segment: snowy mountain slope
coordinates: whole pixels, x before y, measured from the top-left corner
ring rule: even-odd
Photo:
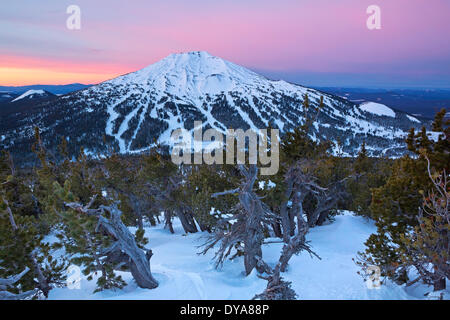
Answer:
[[[266,128],[269,124],[285,132],[301,124],[304,118],[303,101],[304,94],[308,94],[312,105],[317,106],[323,95],[325,104],[312,133],[312,138],[339,141],[344,154],[355,155],[359,149],[362,141],[366,141],[369,151],[376,155],[397,156],[405,152],[403,139],[410,127],[422,125],[411,120],[406,113],[396,112],[388,116],[365,112],[356,104],[336,96],[283,81],[270,80],[247,69],[204,52],[191,52],[171,55],[139,71],[127,74],[80,91],[65,95],[50,102],[43,103],[28,111],[10,115],[0,120],[0,134],[5,135],[4,146],[16,153],[28,152],[34,126],[39,126],[49,146],[54,146],[62,136],[68,136],[70,151],[75,154],[82,145],[88,152],[104,152],[107,147],[101,137],[106,136],[106,142],[113,145],[123,153],[144,151],[157,139],[161,144],[168,144],[172,130],[182,127],[191,130],[195,120],[203,121],[205,128],[211,127],[223,131],[229,128],[255,129]]]
[[[388,107],[382,104],[371,102],[367,102],[360,104],[360,109],[364,111],[368,112],[381,116],[395,117],[396,115],[394,111]]]
[[[211,251],[204,255],[198,255],[199,247],[204,241],[205,233],[184,235],[180,222],[175,220],[175,234],[171,234],[162,225],[146,228],[146,236],[149,240],[149,244],[154,254],[151,261],[152,273],[159,282],[159,287],[153,290],[140,289],[134,282],[129,272],[120,273],[128,285],[121,290],[108,290],[94,294],[96,279],[89,281],[82,275],[80,289],[56,288],[51,291],[48,299],[165,299],[169,300],[186,299],[217,299],[221,300],[242,299],[250,299],[265,289],[266,281],[258,278],[255,271],[246,278],[244,274],[242,256],[230,261],[226,261],[222,269],[216,271],[212,259],[215,252]],[[362,218],[354,216],[347,212],[343,215],[339,215],[333,223],[312,229],[306,238],[311,241],[312,249],[323,259],[312,258],[305,252],[292,257],[288,271],[282,275],[287,281],[291,281],[293,289],[297,292],[299,299],[424,299],[424,293],[433,290],[421,284],[416,284],[408,288],[397,285],[389,281],[378,289],[368,289],[361,276],[356,273],[360,269],[352,260],[358,252],[364,250],[364,242],[376,229],[373,223]],[[281,250],[281,244],[268,244],[263,247],[263,259],[272,266],[276,264]]]

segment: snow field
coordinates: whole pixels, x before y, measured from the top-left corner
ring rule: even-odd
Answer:
[[[251,299],[254,295],[263,291],[267,281],[258,278],[255,271],[245,278],[242,256],[232,261],[226,261],[222,269],[216,270],[212,259],[215,253],[211,251],[204,255],[197,255],[207,233],[184,235],[181,225],[178,220],[174,221],[175,234],[171,234],[160,225],[146,228],[146,235],[149,239],[148,247],[152,249],[154,254],[151,260],[152,273],[159,282],[159,287],[153,290],[142,289],[136,286],[129,272],[120,273],[128,285],[121,290],[108,290],[93,294],[96,286],[95,281],[88,281],[83,276],[80,285],[80,289],[58,288],[51,291],[49,299],[124,299],[205,300],[218,299],[222,300],[241,299]],[[352,260],[358,252],[364,250],[364,242],[376,229],[373,222],[361,217],[354,216],[348,211],[336,217],[334,222],[311,229],[307,237],[313,250],[321,257],[321,261],[305,252],[291,258],[288,271],[282,275],[285,279],[292,282],[292,286],[300,299],[423,299],[425,293],[432,290],[419,283],[407,289],[389,281],[378,289],[368,289],[362,278],[356,273],[360,269]],[[273,267],[278,260],[282,244],[274,243],[263,246],[263,259]]]

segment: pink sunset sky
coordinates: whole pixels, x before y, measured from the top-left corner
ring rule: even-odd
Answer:
[[[308,85],[328,86],[429,87],[450,87],[450,0],[280,0],[276,1],[256,0],[145,0],[124,1],[120,0],[45,0],[33,1],[17,0],[2,4],[0,16],[0,85],[63,84],[78,82],[83,83],[97,83],[119,75],[140,69],[163,58],[171,53],[202,50],[274,78],[280,78]],[[67,7],[74,4],[81,8],[81,30],[70,30],[66,27]],[[378,5],[381,9],[381,30],[369,30],[365,24],[369,16],[366,12],[368,5]]]

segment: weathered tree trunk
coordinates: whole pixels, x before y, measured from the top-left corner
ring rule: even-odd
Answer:
[[[135,195],[130,193],[126,193],[130,200],[130,203],[133,209],[133,211],[136,217],[137,223],[139,230],[143,230],[144,226],[143,225],[143,215],[140,203],[140,201]]]
[[[136,281],[139,287],[144,288],[152,289],[157,287],[158,283],[153,277],[150,270],[150,260],[153,255],[152,250],[147,250],[145,253],[145,258],[141,260],[141,262],[134,260],[136,259],[131,259],[130,266],[130,270],[133,277]],[[148,269],[147,267],[148,264]]]
[[[282,252],[279,259],[280,265],[280,271],[285,272],[287,268],[288,263],[293,255],[297,253],[302,249],[305,244],[306,239],[305,238],[306,234],[308,230],[306,222],[303,219],[303,206],[301,201],[294,201],[294,206],[292,211],[297,211],[297,220],[298,224],[297,231],[297,235],[290,239],[290,241],[283,246]],[[299,196],[297,193],[294,198],[298,200]]]
[[[155,218],[156,217],[150,214],[148,214],[146,215],[151,226],[156,226],[157,224],[157,219]],[[159,224],[159,220],[158,218],[158,222]]]
[[[179,218],[183,228],[186,233],[194,233],[198,232],[198,230],[191,216],[183,211],[183,210],[178,208],[174,210],[176,214]]]
[[[38,281],[39,285],[39,288],[43,293],[46,298],[48,298],[48,295],[51,289],[51,287],[48,282],[43,273],[41,267],[38,262],[34,253],[33,251],[30,255],[30,257],[32,261],[35,273],[37,276]]]
[[[139,287],[151,289],[158,287],[158,282],[152,277],[150,266],[150,259],[152,255],[151,250],[144,250],[139,248],[136,243],[134,236],[123,223],[121,219],[122,212],[118,209],[116,204],[109,206],[102,206],[98,209],[89,209],[90,205],[84,207],[77,203],[71,203],[65,205],[71,208],[87,214],[97,216],[99,220],[98,227],[104,228],[116,241],[107,251],[113,252],[119,249],[129,257],[129,267],[134,278]],[[106,211],[110,213],[110,219],[106,218],[101,214]]]
[[[205,232],[205,231],[207,232],[211,232],[211,228],[208,226],[202,223],[198,223],[200,228],[200,231]]]
[[[213,198],[224,195],[238,193],[239,202],[233,214],[233,219],[237,221],[229,228],[219,227],[205,244],[206,248],[202,253],[206,253],[210,249],[216,244],[220,242],[221,246],[217,252],[215,258],[217,262],[216,266],[222,265],[224,261],[236,247],[238,244],[243,250],[245,271],[248,276],[255,268],[261,273],[266,272],[267,268],[262,259],[262,251],[261,247],[264,239],[264,233],[268,228],[276,219],[275,215],[271,211],[261,200],[253,190],[254,184],[256,180],[258,171],[257,167],[252,164],[248,170],[242,165],[239,165],[239,169],[244,177],[244,179],[239,188],[234,189],[212,194]],[[223,225],[227,225],[227,220],[222,220]]]
[[[164,212],[165,228],[168,228],[170,232],[170,233],[174,234],[175,233],[173,228],[172,219],[171,221],[172,215],[172,214],[167,211],[169,210],[165,210]]]
[[[99,216],[99,223],[112,235],[117,239],[118,247],[130,257],[130,270],[139,287],[151,289],[158,287],[158,282],[152,277],[150,266],[150,259],[152,255],[151,250],[144,251],[138,247],[133,236],[121,220],[121,213],[116,206],[111,206],[104,209],[109,211],[111,215],[111,219],[107,219],[103,216]]]
[[[274,233],[275,236],[279,238],[283,238],[283,235],[280,223],[277,221],[276,221],[272,223],[272,229]]]
[[[446,288],[446,280],[445,278],[441,278],[439,279],[434,281],[433,288],[434,291],[438,291],[445,290]]]
[[[317,197],[317,205],[315,209],[308,217],[308,226],[311,228],[324,222],[328,215],[329,211],[335,207],[337,200],[337,193],[333,195],[325,193],[322,195]]]
[[[264,269],[259,267],[258,262],[262,257],[262,253],[261,244],[262,240],[259,236],[259,232],[251,226],[248,226],[247,231],[247,235],[245,238],[244,243],[245,247],[244,252],[244,263],[246,275],[248,275],[252,272],[255,267],[260,273],[264,272]]]
[[[197,227],[196,222],[192,213],[187,211],[184,211],[184,213],[190,226],[191,226],[192,230],[195,230],[191,233],[195,233],[198,232],[198,228]]]
[[[295,235],[295,212],[293,210],[289,210],[289,214],[290,228],[290,234],[289,234],[291,237]]]
[[[256,166],[252,165],[248,171],[241,165],[240,169],[246,179],[243,185],[242,185],[239,197],[240,202],[246,212],[247,216],[245,228],[246,232],[244,239],[244,261],[246,274],[249,275],[254,268],[256,267],[259,272],[264,272],[263,266],[258,265],[258,261],[262,258],[262,251],[261,247],[264,237],[262,227],[262,220],[265,214],[265,209],[264,209],[261,201],[253,191],[253,187],[257,177],[258,170]]]
[[[3,290],[10,286],[14,285],[17,282],[30,270],[27,266],[24,271],[23,271],[19,274],[12,276],[8,278],[2,279],[4,278],[0,278],[0,289]]]
[[[288,184],[287,191],[286,189],[285,196],[285,200],[282,204],[280,210],[281,219],[281,223],[283,231],[283,239],[285,243],[289,242],[291,230],[292,230],[291,221],[288,210],[288,202],[291,196],[293,189],[293,184],[294,184],[293,180],[289,178],[287,182]]]
[[[6,291],[8,287],[12,286],[22,278],[22,277],[31,269],[27,268],[19,274],[10,277],[5,279],[0,278],[0,300],[21,300],[27,298],[37,292],[34,290],[29,291],[17,294],[16,294]]]
[[[324,224],[328,217],[330,212],[326,211],[320,214],[318,219],[316,225],[320,226]]]
[[[267,277],[259,277],[268,281],[267,286],[263,293],[256,295],[252,300],[295,300],[297,296],[295,292],[291,287],[291,283],[283,280],[280,274],[280,265],[278,264],[273,271],[272,274]]]

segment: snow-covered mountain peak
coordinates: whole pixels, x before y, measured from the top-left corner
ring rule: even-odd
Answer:
[[[272,81],[250,70],[220,58],[214,56],[204,51],[195,51],[191,52],[171,54],[165,58],[145,68],[133,73],[127,74],[107,82],[115,85],[126,84],[126,83],[152,86],[152,89],[179,97],[192,96],[189,98],[195,98],[202,96],[218,94],[223,92],[238,91],[250,91],[256,88],[274,89],[276,87],[289,87],[290,85],[283,81]]]
[[[213,128],[225,133],[228,128],[257,130],[272,127],[279,128],[282,133],[292,130],[303,123],[306,111],[303,107],[305,93],[309,98],[310,106],[318,107],[323,96],[324,105],[311,131],[311,138],[316,141],[325,140],[335,142],[335,152],[349,156],[357,154],[363,141],[366,142],[368,152],[373,155],[399,156],[405,152],[404,138],[411,127],[418,127],[420,123],[406,114],[378,105],[359,105],[331,94],[282,81],[273,81],[246,68],[202,51],[172,54],[161,60],[138,71],[121,76],[80,91],[69,94],[36,108],[24,120],[19,116],[5,120],[5,127],[14,129],[1,130],[2,123],[0,118],[0,133],[6,137],[3,143],[17,148],[22,142],[24,151],[30,149],[26,145],[33,136],[33,129],[37,124],[53,141],[59,141],[57,135],[70,136],[75,154],[81,145],[91,152],[104,152],[107,147],[101,137],[105,136],[107,143],[115,147],[123,153],[132,153],[147,150],[156,141],[163,145],[171,145],[171,133],[177,128],[193,129],[194,121],[202,121],[204,128]],[[17,140],[17,129],[24,132],[22,141]]]

